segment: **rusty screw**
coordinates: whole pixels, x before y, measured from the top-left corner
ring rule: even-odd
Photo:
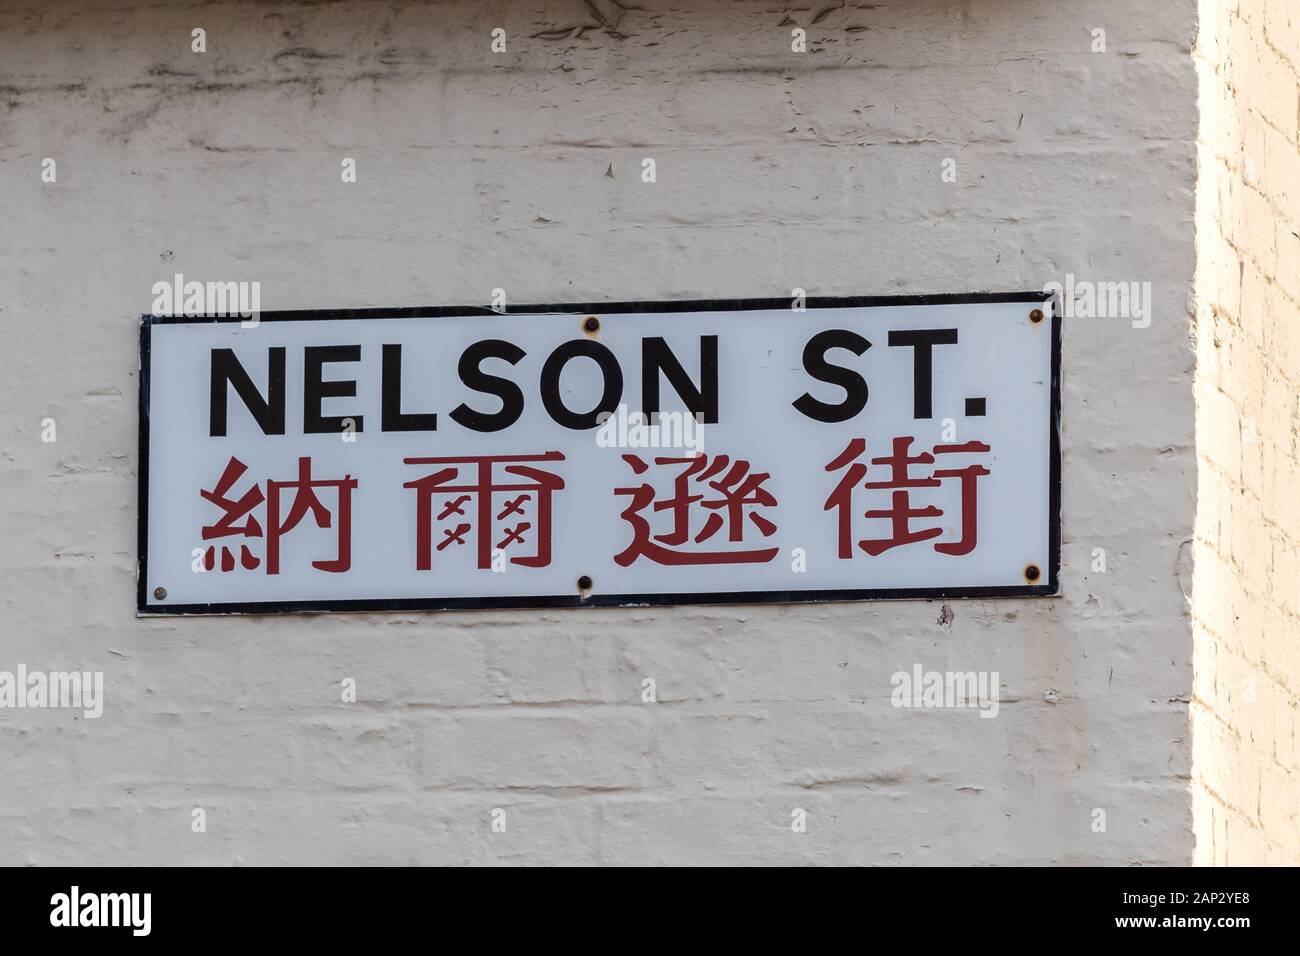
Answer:
[[[160,586],[154,589],[154,595],[155,599],[160,600],[165,600],[167,596],[167,592],[165,588]]]
[[[584,330],[589,333],[594,333],[598,331],[600,327],[600,322],[598,318],[594,316],[588,316],[584,321],[583,326]]]
[[[1040,309],[1031,310],[1030,317],[1030,321],[1034,323],[1039,323],[1043,321],[1044,317],[1044,312]]]
[[[1030,564],[1025,568],[1024,575],[1027,580],[1031,582],[1037,581],[1041,575],[1041,572],[1038,566],[1034,564]]]
[[[578,588],[583,591],[586,591],[591,589],[593,585],[593,581],[591,577],[587,575],[583,575],[578,578],[577,584]]]

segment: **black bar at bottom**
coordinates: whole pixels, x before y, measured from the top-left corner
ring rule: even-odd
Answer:
[[[537,945],[561,939],[617,947],[610,923],[624,924],[629,939],[664,943],[701,930],[730,940],[786,928],[815,938],[908,939],[921,946],[1021,941],[1035,948],[1102,936],[1146,943],[1185,940],[1194,935],[1231,945],[1260,930],[1279,940],[1294,921],[1299,883],[1296,869],[1091,868],[915,869],[866,870],[849,874],[781,874],[747,887],[747,874],[731,873],[722,888],[714,875],[695,887],[689,872],[661,882],[644,874],[621,887],[615,874],[588,885],[585,874],[546,879],[551,893],[504,875],[457,874],[456,879],[409,869],[12,869],[0,871],[0,919],[6,942],[35,941],[204,943],[286,942],[330,947],[416,939],[465,946],[467,931],[488,929],[482,944],[499,946],[501,930],[520,929]],[[1036,929],[1054,934],[1036,938],[1010,935]]]

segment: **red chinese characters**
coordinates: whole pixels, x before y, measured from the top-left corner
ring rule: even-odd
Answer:
[[[466,536],[473,534],[477,568],[492,569],[494,550],[508,556],[511,563],[527,567],[544,567],[550,564],[552,544],[552,494],[566,486],[561,476],[526,463],[564,460],[563,454],[552,450],[543,454],[420,458],[405,458],[405,464],[445,466],[402,486],[416,491],[417,530],[416,569],[431,570],[434,553],[469,545]],[[494,468],[500,466],[505,475],[495,476]]]
[[[738,565],[771,562],[778,554],[775,498],[769,472],[755,470],[750,461],[724,454],[645,458],[631,453],[620,456],[639,482],[611,489],[625,499],[618,514],[630,528],[631,540],[611,559],[625,569],[641,559],[664,566]],[[992,450],[982,441],[935,445],[928,450],[913,450],[913,436],[890,438],[888,453],[868,458],[866,438],[854,438],[823,470],[839,477],[822,507],[834,517],[838,558],[850,559],[859,551],[876,558],[894,549],[926,544],[941,555],[968,555],[978,546],[978,480],[991,472],[978,458]],[[542,465],[565,461],[563,453],[552,451],[536,454],[402,458],[406,466],[420,466],[425,473],[400,484],[415,493],[415,570],[430,571],[441,555],[465,554],[476,569],[547,568],[552,564],[554,495],[567,487],[564,477]],[[198,494],[221,514],[202,528],[204,570],[281,572],[282,540],[305,522],[335,532],[334,556],[312,559],[312,569],[339,574],[352,568],[353,498],[358,479],[314,477],[311,457],[299,457],[296,478],[249,482],[247,465],[232,456],[212,488]],[[612,521],[614,510],[588,509],[590,521]]]
[[[943,528],[935,526],[913,527],[913,520],[943,517],[944,511],[932,504],[914,508],[911,496],[915,490],[939,487],[945,478],[960,481],[960,538],[956,541],[935,542],[934,551],[956,556],[970,553],[977,545],[977,478],[991,473],[983,464],[972,463],[959,467],[930,469],[928,474],[912,474],[915,466],[933,466],[941,455],[966,455],[991,451],[990,446],[980,441],[935,445],[931,452],[909,453],[914,437],[894,437],[891,455],[871,459],[871,464],[886,467],[888,478],[864,482],[870,468],[860,460],[866,449],[866,439],[854,438],[824,469],[829,472],[845,471],[824,505],[824,510],[837,512],[838,555],[842,560],[852,557],[855,491],[860,488],[888,493],[889,507],[869,509],[861,513],[865,518],[889,520],[888,537],[860,539],[856,544],[869,555],[877,556],[893,548],[930,540],[943,535]]]
[[[318,479],[312,477],[311,457],[299,457],[297,479],[285,481],[267,480],[265,493],[256,482],[237,497],[231,497],[232,490],[247,471],[247,466],[237,458],[231,457],[213,489],[200,491],[200,496],[224,512],[214,524],[203,526],[201,534],[204,541],[234,537],[240,537],[239,566],[246,570],[256,570],[263,562],[249,547],[248,539],[265,539],[265,569],[267,574],[280,574],[281,538],[296,528],[309,513],[318,528],[337,528],[337,548],[335,558],[312,561],[312,567],[324,572],[343,573],[351,568],[351,499],[358,482],[348,474],[341,479]],[[235,554],[224,543],[220,549],[220,570],[226,573],[236,568]],[[209,545],[203,557],[203,568],[210,571],[218,566],[216,545]],[[338,512],[337,518],[316,493],[318,489],[331,489]],[[255,513],[264,503],[265,507],[265,529]],[[286,514],[285,502],[286,492],[292,495]]]
[[[725,527],[728,544],[742,544],[747,528],[756,529],[761,537],[770,537],[778,528],[757,509],[776,508],[777,500],[762,486],[771,476],[766,472],[752,472],[750,462],[720,454],[710,458],[702,454],[692,457],[655,457],[655,466],[681,466],[673,478],[671,495],[658,501],[655,486],[647,480],[637,487],[615,488],[614,493],[632,498],[620,516],[633,527],[633,541],[613,559],[624,568],[642,556],[662,565],[685,565],[759,563],[772,560],[779,548],[690,549],[713,539]],[[664,513],[670,529],[655,535],[648,517],[641,513],[648,508],[655,514]],[[622,457],[638,476],[646,475],[651,466],[639,456],[625,453]]]

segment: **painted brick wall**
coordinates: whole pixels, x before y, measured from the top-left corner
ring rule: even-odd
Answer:
[[[1202,0],[1196,58],[1200,89],[1201,124],[1197,202],[1197,441],[1199,482],[1194,575],[1195,683],[1193,706],[1196,861],[1221,864],[1300,863],[1300,743],[1297,739],[1297,699],[1300,695],[1300,499],[1297,495],[1297,414],[1300,407],[1300,6],[1290,0]]]
[[[105,671],[105,716],[90,721],[59,710],[0,711],[0,863],[568,862],[1177,863],[1193,858],[1188,718],[1193,640],[1187,602],[1196,483],[1190,328],[1196,157],[1195,0],[877,0],[862,6],[687,0],[502,2],[273,4],[0,0],[0,320],[7,338],[0,384],[0,666]],[[264,309],[481,303],[503,286],[513,302],[889,293],[1035,289],[1070,272],[1091,280],[1152,282],[1154,318],[1147,329],[1120,318],[1071,320],[1065,328],[1063,595],[1060,599],[672,609],[136,621],[134,617],[137,315],[149,309],[151,283],[173,275],[261,281]],[[1001,714],[892,709],[890,675],[919,663],[928,669],[998,671]],[[792,27],[808,28],[809,53],[791,53]],[[507,30],[507,54],[489,53],[490,29]],[[357,159],[358,182],[340,182],[342,158]],[[1282,291],[1261,278],[1248,287],[1280,303]],[[643,678],[657,681],[658,704],[640,702]],[[637,176],[645,156],[657,159],[656,184]],[[507,809],[506,833],[490,830],[492,807]],[[344,677],[356,678],[358,702],[339,700]],[[57,183],[40,181],[44,157],[57,159]],[[791,832],[792,809],[807,810],[807,833]],[[207,30],[207,53],[190,52],[195,27]],[[42,419],[57,421],[57,442],[41,442]],[[192,809],[206,810],[207,832],[191,832]],[[957,182],[941,181],[943,159],[957,160]]]

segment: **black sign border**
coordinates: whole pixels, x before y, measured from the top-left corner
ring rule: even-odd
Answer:
[[[486,609],[529,609],[748,604],[789,604],[879,600],[1047,597],[1059,596],[1061,525],[1061,322],[1052,292],[875,296],[808,297],[807,310],[926,305],[1007,303],[1039,304],[1051,313],[1051,378],[1048,575],[1045,583],[990,587],[706,592],[529,596],[331,600],[154,605],[147,603],[150,361],[151,331],[154,325],[241,322],[239,315],[140,316],[140,366],[138,443],[137,616],[426,611]],[[611,314],[783,310],[792,307],[789,298],[738,299],[518,305],[496,310],[484,306],[291,310],[259,312],[258,322],[450,317],[545,314]]]

